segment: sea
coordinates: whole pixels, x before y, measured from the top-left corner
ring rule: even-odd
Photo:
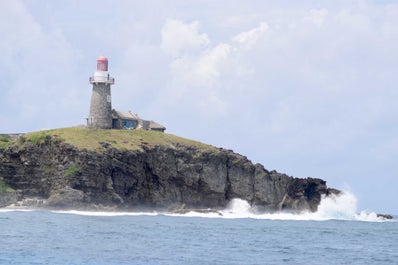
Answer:
[[[298,214],[280,213],[269,214],[259,213],[246,202],[238,199],[231,201],[227,208],[219,212],[207,213],[190,212],[186,214],[174,214],[158,212],[104,212],[60,211],[17,209],[0,209],[0,264],[233,264],[398,264],[398,220],[385,220],[370,212],[356,212],[356,197],[349,192],[337,197],[322,199],[319,209],[316,213],[302,213]]]

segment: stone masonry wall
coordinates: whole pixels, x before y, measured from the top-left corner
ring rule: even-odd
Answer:
[[[111,95],[110,84],[102,83],[93,83],[93,88],[91,100],[89,117],[87,122],[88,128],[101,129],[112,129],[112,116]]]

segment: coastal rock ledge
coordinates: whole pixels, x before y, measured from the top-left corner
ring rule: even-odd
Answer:
[[[69,128],[22,135],[16,139],[2,135],[0,140],[0,207],[18,207],[22,206],[55,209],[125,210],[146,209],[162,209],[172,211],[176,209],[220,209],[225,207],[230,200],[239,198],[247,201],[261,211],[316,211],[322,196],[339,193],[338,190],[327,188],[325,181],[314,178],[298,179],[273,171],[268,171],[260,164],[254,164],[245,157],[232,151],[207,145],[171,135],[156,132],[130,131],[113,131],[91,130],[83,128]]]

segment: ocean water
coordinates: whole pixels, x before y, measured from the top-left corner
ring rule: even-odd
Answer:
[[[318,213],[286,214],[258,214],[245,201],[234,200],[229,207],[219,214],[215,213],[204,214],[192,212],[185,215],[176,215],[160,213],[52,211],[0,209],[0,264],[398,264],[398,221],[378,219],[374,213],[356,213],[354,195],[347,194],[336,198],[322,200]]]

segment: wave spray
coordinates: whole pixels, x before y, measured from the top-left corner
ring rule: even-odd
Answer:
[[[377,216],[377,213],[362,211],[358,213],[357,208],[357,199],[351,192],[343,192],[340,194],[323,197],[316,212],[311,212],[305,211],[298,213],[281,212],[265,213],[261,213],[257,211],[256,207],[252,207],[247,201],[240,199],[232,199],[224,210],[215,211],[199,212],[191,211],[184,214],[179,214],[159,212],[101,212],[79,211],[72,210],[66,211],[54,211],[52,212],[63,214],[69,214],[89,216],[128,216],[151,215],[162,215],[188,217],[219,218],[233,219],[242,218],[246,218],[270,220],[313,220],[317,221],[334,220],[343,220],[364,221],[377,222],[384,221],[384,219]],[[2,209],[0,212],[19,211],[18,209]]]

